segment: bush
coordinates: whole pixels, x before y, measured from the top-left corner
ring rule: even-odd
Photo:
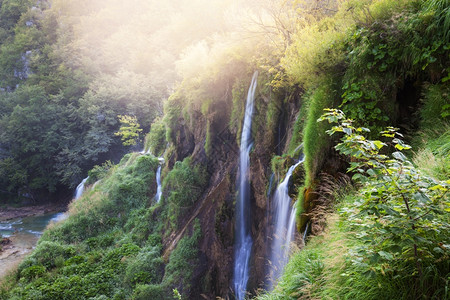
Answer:
[[[165,294],[163,288],[159,285],[152,285],[147,284],[143,285],[137,285],[132,296],[132,300],[146,300],[150,299],[155,300],[161,300],[168,299],[164,296]]]
[[[193,275],[195,266],[198,266],[199,259],[198,256],[198,245],[201,235],[201,231],[199,221],[195,220],[193,232],[192,236],[184,236],[178,243],[176,248],[172,252],[169,259],[169,262],[166,266],[165,272],[162,284],[165,286],[167,292],[171,292],[175,287],[183,295],[189,297],[190,290],[192,282],[192,275]]]
[[[162,155],[166,146],[166,128],[163,120],[158,118],[152,123],[150,131],[147,136],[146,139],[145,149],[147,149],[154,155],[158,157]]]
[[[46,269],[44,266],[40,265],[33,265],[33,266],[23,269],[20,275],[21,275],[21,278],[23,278],[28,282],[34,279],[36,279],[43,276],[45,274],[46,270]]]
[[[97,165],[92,168],[88,173],[89,178],[86,182],[86,185],[94,184],[97,181],[102,179],[108,174],[109,170],[113,168],[114,167],[114,163],[108,160],[101,165]]]
[[[127,283],[133,286],[137,284],[152,283],[156,284],[161,282],[164,268],[164,264],[162,259],[160,255],[160,247],[147,247],[142,249],[134,259],[128,263],[124,279]]]
[[[20,264],[19,269],[19,273],[22,273],[23,270],[34,265],[41,265],[48,269],[56,267],[56,260],[59,258],[67,259],[68,258],[75,255],[75,250],[73,246],[63,245],[57,242],[46,241],[42,241],[38,243],[38,244],[34,252]]]
[[[340,153],[352,157],[348,172],[355,172],[353,179],[362,183],[361,200],[355,203],[349,217],[358,231],[363,244],[354,250],[352,262],[357,268],[365,269],[365,274],[374,276],[378,273],[400,276],[405,282],[410,281],[416,294],[414,297],[427,295],[433,298],[444,293],[441,287],[445,284],[444,274],[450,272],[450,265],[444,262],[450,254],[449,240],[447,233],[450,229],[447,212],[450,208],[449,198],[446,194],[450,189],[450,180],[438,181],[424,175],[413,166],[401,151],[411,148],[400,139],[401,135],[393,128],[389,128],[380,134],[389,139],[388,143],[395,150],[390,157],[381,153],[381,148],[389,145],[378,140],[368,140],[363,136],[369,129],[353,127],[352,120],[346,119],[342,111],[330,110],[320,119],[338,124],[327,132],[333,134],[340,132],[344,133],[340,143],[335,147]]]
[[[173,169],[170,171],[164,179],[162,187],[164,192],[164,201],[167,206],[169,218],[172,226],[177,227],[179,216],[184,212],[190,209],[193,204],[198,200],[207,182],[206,173],[205,169],[201,166],[192,164],[190,158],[186,158],[181,162],[176,162]]]
[[[158,166],[158,161],[155,157],[148,155],[141,155],[136,158],[134,162],[116,171],[109,182],[105,185],[109,192],[109,198],[122,209],[127,210],[139,207],[147,203],[150,194],[157,192],[149,188],[155,186],[149,183],[154,181],[156,170]]]

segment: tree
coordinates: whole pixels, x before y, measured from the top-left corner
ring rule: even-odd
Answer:
[[[119,131],[115,133],[116,136],[120,136],[124,146],[135,145],[139,139],[139,135],[142,131],[139,124],[138,125],[137,118],[134,116],[122,115],[118,115],[119,120],[121,124]]]

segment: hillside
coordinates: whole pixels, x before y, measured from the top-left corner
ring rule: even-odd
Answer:
[[[128,6],[116,1],[72,2],[66,1],[39,2],[39,8],[30,2],[1,1],[0,12],[10,18],[1,18],[0,77],[0,152],[2,200],[17,201],[26,197],[65,199],[78,181],[89,174],[84,195],[70,204],[67,219],[49,226],[31,255],[1,284],[0,299],[288,299],[445,299],[449,297],[450,251],[449,223],[450,152],[450,6],[448,1],[300,1],[223,4],[207,4],[200,0],[190,4],[180,0],[164,4],[153,1]],[[185,25],[207,14],[211,24],[206,31],[203,24]],[[141,128],[146,134],[144,141],[139,141]],[[238,6],[242,14],[231,18]],[[121,25],[113,32],[111,21]]]

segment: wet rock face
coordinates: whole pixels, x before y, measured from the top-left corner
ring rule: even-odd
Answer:
[[[189,214],[183,217],[183,227],[190,226],[189,222],[195,219],[200,221],[202,233],[200,244],[201,259],[199,265],[195,266],[192,295],[196,299],[200,294],[209,299],[214,299],[219,296],[225,299],[234,299],[231,289],[234,264],[235,204],[237,191],[236,179],[239,163],[239,150],[237,133],[232,131],[234,127],[229,125],[232,105],[231,98],[211,104],[207,115],[197,112],[190,112],[190,122],[179,122],[173,133],[174,148],[173,155],[169,160],[169,165],[190,155],[193,162],[205,166],[207,170],[209,182],[206,190]],[[285,149],[298,109],[287,102],[287,107],[279,109],[276,123],[266,121],[266,110],[270,99],[257,99],[261,104],[252,124],[253,147],[250,157],[251,215],[251,233],[253,240],[251,259],[250,276],[247,289],[253,295],[257,289],[263,287],[265,281],[270,234],[271,204],[266,192],[271,174],[270,162],[273,155],[277,153],[277,149]],[[205,151],[207,136],[210,140],[211,148]],[[280,138],[279,125],[283,128]]]

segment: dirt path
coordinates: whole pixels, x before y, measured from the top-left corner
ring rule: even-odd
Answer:
[[[15,235],[10,237],[11,242],[3,246],[3,251],[0,252],[0,282],[8,274],[17,268],[20,263],[33,249],[37,242],[39,238],[38,236],[29,235],[23,236],[19,236]]]

